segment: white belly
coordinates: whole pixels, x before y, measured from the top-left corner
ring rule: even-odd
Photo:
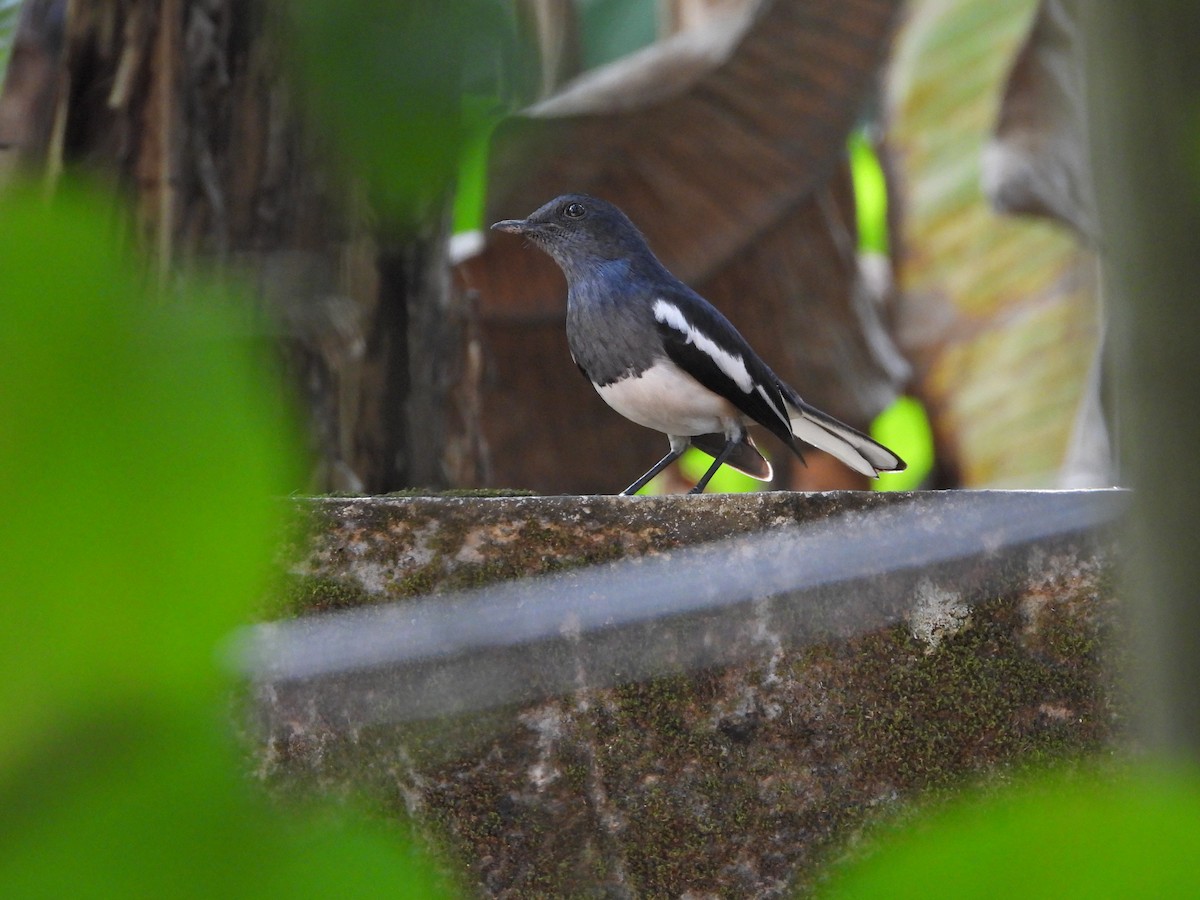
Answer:
[[[741,415],[731,403],[706,388],[670,361],[662,361],[637,376],[632,376],[596,389],[609,406],[635,423],[670,435],[685,436],[712,433],[731,433],[741,421]]]

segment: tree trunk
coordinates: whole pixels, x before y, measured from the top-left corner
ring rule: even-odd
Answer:
[[[278,16],[266,3],[208,0],[27,0],[17,29],[11,71],[0,99],[0,144],[27,169],[41,169],[53,180],[65,166],[116,182],[130,202],[135,235],[165,289],[180,273],[217,264],[254,284],[270,337],[279,345],[304,407],[315,465],[307,489],[389,491],[414,484],[443,485],[444,409],[457,353],[458,311],[446,276],[442,248],[446,221],[440,210],[401,240],[367,224],[351,185],[336,176],[318,129],[299,113],[281,60]]]

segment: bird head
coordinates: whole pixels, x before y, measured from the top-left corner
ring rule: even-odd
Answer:
[[[549,202],[524,219],[504,220],[491,225],[492,229],[525,236],[551,256],[569,278],[609,261],[634,258],[644,255],[650,256],[650,251],[642,234],[622,211],[608,202],[583,194],[565,194]]]

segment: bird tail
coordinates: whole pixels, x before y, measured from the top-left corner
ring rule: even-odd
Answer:
[[[876,477],[881,472],[903,471],[907,464],[896,454],[864,434],[829,415],[796,398],[788,400],[787,405],[791,429],[794,436],[834,456],[852,469],[869,477]]]
[[[773,477],[772,467],[757,448],[747,433],[725,460],[725,465],[732,467],[757,480],[768,481]],[[727,440],[724,434],[699,434],[691,438],[691,443],[704,452],[714,457],[718,456],[723,450]]]

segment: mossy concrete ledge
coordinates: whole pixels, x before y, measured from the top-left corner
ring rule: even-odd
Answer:
[[[485,896],[774,897],[812,888],[822,865],[846,852],[874,821],[968,779],[1005,777],[1012,768],[1110,753],[1121,736],[1122,712],[1115,687],[1114,534],[1126,500],[1120,491],[1044,492],[758,494],[691,497],[319,498],[295,500],[297,528],[279,556],[280,582],[267,623],[247,631],[239,653],[252,677],[259,771],[281,793],[313,790],[364,799],[385,816],[414,821]]]

